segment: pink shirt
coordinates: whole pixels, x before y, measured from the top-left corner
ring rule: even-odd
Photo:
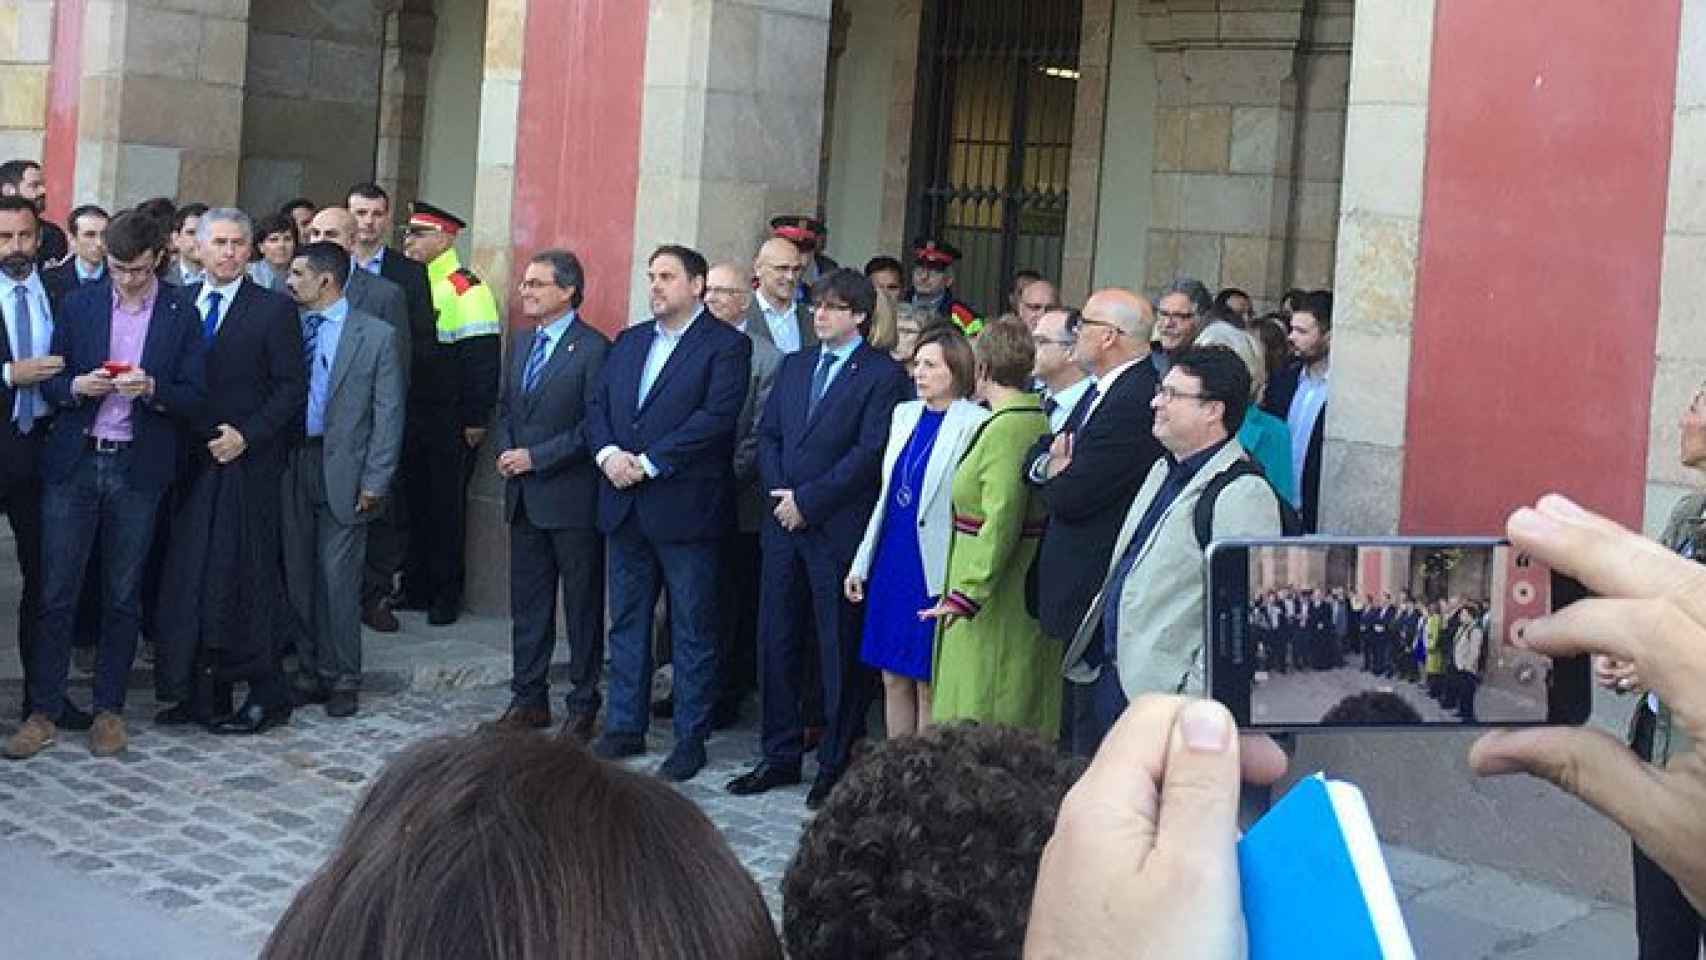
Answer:
[[[122,304],[115,288],[112,301],[110,342],[106,359],[128,362],[134,366],[140,363],[153,309],[160,285],[156,280],[139,307],[129,308]],[[133,439],[132,415],[133,399],[121,396],[115,392],[102,400],[89,432],[91,436],[112,441],[129,441]]]

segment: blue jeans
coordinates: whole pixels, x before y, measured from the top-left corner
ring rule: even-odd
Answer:
[[[34,711],[56,718],[62,710],[69,668],[73,624],[92,548],[98,537],[101,547],[99,576],[101,612],[93,703],[94,711],[121,712],[139,635],[143,568],[153,540],[161,493],[132,488],[127,477],[128,451],[103,453],[85,452],[68,481],[45,485],[42,498],[43,587],[41,617],[30,695]]]
[[[668,590],[674,683],[674,732],[678,745],[702,743],[709,733],[710,706],[717,680],[717,570],[718,542],[654,543],[640,531],[638,522],[632,517],[608,537],[609,588],[612,619],[608,639],[610,658],[605,732],[619,736],[644,736],[650,720],[653,614],[660,589]]]

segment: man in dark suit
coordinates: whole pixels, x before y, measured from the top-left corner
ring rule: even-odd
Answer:
[[[812,289],[819,346],[784,358],[760,421],[757,471],[773,508],[762,524],[763,568],[759,629],[763,758],[753,770],[729,782],[728,789],[739,796],[799,782],[804,731],[800,685],[820,682],[827,729],[817,749],[818,771],[806,803],[815,810],[845,771],[852,742],[862,730],[872,681],[859,659],[861,608],[844,599],[842,586],[874,507],[891,416],[908,387],[904,370],[885,354],[866,345],[858,331],[875,308],[875,287],[858,271],[838,268]],[[815,634],[821,677],[801,677],[802,648]]]
[[[609,699],[605,729],[592,749],[607,760],[644,753],[652,667],[652,617],[660,588],[668,588],[674,671],[674,748],[657,772],[672,780],[688,780],[703,767],[711,701],[716,680],[717,560],[719,543],[728,528],[733,497],[730,469],[736,426],[748,383],[751,345],[746,337],[705,313],[701,303],[708,267],[702,255],[686,247],[662,246],[647,261],[653,320],[626,329],[611,347],[601,384],[590,400],[586,428],[588,445],[605,478],[599,492],[599,528],[608,537],[611,605]]]
[[[20,197],[0,197],[0,314],[4,314],[3,372],[0,376],[0,403],[4,404],[5,427],[0,427],[0,504],[12,528],[22,585],[18,617],[18,645],[26,685],[22,716],[26,719],[31,711],[28,695],[40,610],[41,584],[41,485],[38,467],[39,450],[53,410],[42,398],[40,384],[63,369],[63,358],[50,352],[59,299],[37,266],[37,229],[40,223],[34,204]],[[88,729],[89,715],[68,702],[55,721],[60,727]]]
[[[794,243],[781,237],[773,237],[762,244],[755,259],[754,267],[759,283],[744,316],[748,336],[767,340],[784,355],[815,347],[818,340],[808,305],[796,301],[795,293],[803,269],[804,255]]]
[[[719,638],[721,675],[717,702],[713,710],[713,730],[737,723],[743,699],[757,687],[758,617],[760,606],[760,529],[770,507],[757,471],[758,422],[783,357],[769,339],[758,334],[746,310],[753,296],[746,267],[724,262],[710,267],[705,302],[708,313],[747,335],[753,346],[748,386],[739,419],[733,463],[737,505],[734,525],[725,540],[721,569],[725,578],[721,593]]]
[[[1289,340],[1297,360],[1270,379],[1262,404],[1264,410],[1285,420],[1291,437],[1293,480],[1299,501],[1297,505],[1306,534],[1318,531],[1324,429],[1329,389],[1332,292],[1319,289],[1304,295],[1300,306],[1291,314]]]
[[[41,386],[43,397],[57,408],[42,449],[43,603],[31,695],[35,711],[7,744],[6,754],[17,759],[34,755],[53,743],[69,667],[72,622],[92,545],[99,538],[102,549],[101,639],[96,668],[91,752],[99,756],[117,755],[129,743],[121,713],[139,632],[140,576],[153,536],[161,499],[179,464],[179,435],[198,421],[205,401],[204,346],[193,304],[155,278],[159,246],[158,223],[144,214],[128,213],[109,224],[107,243],[112,283],[82,289],[68,296],[54,333],[55,353],[65,358],[65,368]]]
[[[207,400],[190,443],[190,465],[173,511],[161,588],[156,684],[162,701],[175,704],[155,717],[161,724],[205,723],[220,734],[257,734],[289,720],[291,703],[279,661],[286,603],[280,556],[281,505],[279,487],[287,442],[301,420],[306,401],[306,377],[293,301],[245,279],[254,228],[246,215],[232,208],[216,208],[203,215],[198,228],[205,281],[184,291],[195,306],[206,347]],[[231,710],[231,683],[246,681],[248,696],[240,710]]]
[[[1074,327],[1073,360],[1092,373],[1097,382],[1080,395],[1060,432],[1040,439],[1027,458],[1026,476],[1048,507],[1048,525],[1035,560],[1037,615],[1046,635],[1067,642],[1074,636],[1104,579],[1118,533],[1134,498],[1153,464],[1164,452],[1150,429],[1154,417],[1150,404],[1158,385],[1153,369],[1145,360],[1154,320],[1148,301],[1130,291],[1109,288],[1091,295]],[[1088,685],[1067,681],[1062,741],[1074,754],[1087,757],[1095,751]]]
[[[301,313],[302,358],[308,369],[308,393],[301,440],[290,453],[284,479],[283,551],[288,596],[302,630],[298,647],[301,668],[296,685],[297,700],[324,703],[328,717],[344,718],[358,712],[361,675],[360,583],[367,543],[367,525],[380,510],[391,489],[402,443],[405,393],[398,331],[371,315],[352,309],[342,291],[353,269],[346,252],[333,243],[310,243],[296,253],[288,285]]]
[[[570,682],[563,733],[590,742],[600,702],[598,687],[603,655],[603,543],[596,524],[598,475],[586,437],[587,408],[598,384],[610,343],[578,315],[585,285],[583,266],[572,252],[550,249],[534,256],[526,266],[521,287],[521,307],[533,330],[515,337],[505,385],[500,395],[496,429],[497,471],[505,480],[505,514],[510,526],[510,571],[513,663],[511,704],[498,722],[501,727],[542,728],[550,726],[548,674],[556,639],[557,595],[560,583],[570,652]]]
[[[42,271],[43,281],[53,296],[59,297],[81,286],[99,283],[106,279],[104,233],[110,218],[105,210],[95,205],[83,205],[73,209],[66,220],[70,230],[72,255],[59,265]]]
[[[304,242],[333,242],[351,253],[352,269],[342,291],[352,311],[375,316],[396,330],[404,389],[409,390],[414,379],[413,358],[420,348],[415,342],[415,319],[404,287],[370,270],[357,268],[354,251],[359,231],[358,220],[349,208],[333,206],[315,212]],[[362,593],[362,621],[377,632],[395,632],[401,627],[388,603],[407,552],[406,506],[400,502],[400,483],[365,525],[368,539]],[[388,254],[381,257],[381,262],[406,261],[405,256]]]

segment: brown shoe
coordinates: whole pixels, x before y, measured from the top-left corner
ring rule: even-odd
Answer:
[[[11,759],[25,759],[35,755],[54,743],[56,734],[55,724],[42,713],[32,713],[18,731],[5,742],[4,755]]]
[[[534,707],[510,706],[493,725],[496,729],[510,731],[521,731],[547,729],[551,724],[552,718],[548,707]]]
[[[392,633],[400,631],[400,623],[384,600],[377,598],[363,603],[362,616],[362,622],[371,629],[383,633]]]
[[[98,757],[113,757],[123,752],[128,746],[128,737],[123,718],[113,712],[100,712],[95,717],[90,736],[90,753]]]
[[[594,738],[595,730],[596,714],[583,712],[567,717],[557,733],[561,737],[574,739],[583,744],[590,744]]]

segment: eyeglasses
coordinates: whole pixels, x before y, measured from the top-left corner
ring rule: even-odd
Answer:
[[[1167,311],[1163,310],[1157,312],[1158,317],[1162,319],[1169,319],[1177,321],[1190,321],[1195,319],[1196,315],[1194,311]]]
[[[152,274],[155,270],[155,264],[151,262],[146,264],[128,265],[120,263],[109,258],[107,264],[108,270],[113,274],[119,276],[139,277]]]
[[[1054,345],[1064,347],[1070,347],[1075,344],[1075,339],[1071,338],[1054,338],[1038,336],[1032,336],[1033,344],[1038,348],[1049,345]]]
[[[1100,326],[1111,330],[1117,334],[1122,336],[1127,335],[1127,332],[1116,325],[1107,321],[1098,320],[1085,317],[1081,317],[1077,324],[1079,327],[1092,326]]]
[[[719,286],[711,286],[706,289],[706,296],[737,296],[745,292],[742,288],[737,287]]]
[[[813,306],[814,311],[833,311],[852,312],[851,306],[843,303],[816,302]]]
[[[1205,393],[1188,393],[1166,385],[1158,387],[1157,395],[1162,399],[1163,403],[1171,403],[1175,401],[1188,399],[1207,402],[1219,399]]]

